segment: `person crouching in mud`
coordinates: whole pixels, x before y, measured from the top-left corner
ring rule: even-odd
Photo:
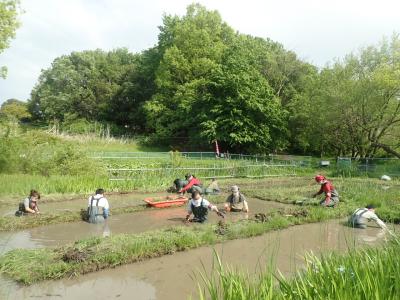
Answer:
[[[94,196],[90,196],[88,200],[88,210],[87,208],[88,222],[91,223],[99,223],[106,220],[108,218],[109,214],[109,205],[108,201],[104,196],[104,189],[100,188],[101,189],[97,189]],[[100,213],[100,208],[102,208],[102,213]]]
[[[323,193],[325,194],[325,199],[320,200],[320,205],[326,207],[333,207],[339,203],[339,195],[338,193],[330,181],[329,181],[322,175],[318,175],[314,178],[316,182],[321,185],[320,189],[317,193],[313,194],[313,198]]]
[[[199,191],[199,193],[203,193],[202,184],[198,178],[191,174],[186,174],[185,177],[186,180],[176,179],[174,183],[176,187],[177,193],[182,195],[186,192],[191,193],[195,191]]]
[[[356,210],[354,212],[350,217],[348,222],[351,227],[359,228],[363,229],[367,228],[367,222],[371,221],[372,220],[380,227],[386,231],[387,227],[385,223],[376,215],[375,210],[375,206],[373,205],[368,205],[364,208],[359,208]]]
[[[228,197],[224,206],[226,211],[231,212],[244,212],[248,213],[249,211],[247,200],[243,194],[239,192],[239,187],[235,185],[231,187],[231,190],[232,194]]]
[[[19,204],[19,208],[17,212],[16,210],[15,216],[21,216],[31,214],[40,214],[39,208],[38,207],[38,203],[37,203],[40,198],[40,193],[35,190],[31,190],[30,193],[29,197],[25,198],[24,201]]]
[[[215,205],[213,205],[207,200],[202,197],[199,191],[198,192],[197,190],[192,192],[191,199],[189,200],[188,207],[188,213],[186,217],[186,222],[195,222],[202,223],[206,221],[207,219],[208,211],[211,210],[216,212],[218,216],[224,218],[224,216],[218,209]],[[190,218],[193,213],[194,218],[190,219]]]

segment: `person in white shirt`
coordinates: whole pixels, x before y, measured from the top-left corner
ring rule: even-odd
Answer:
[[[224,218],[224,216],[218,209],[215,205],[213,205],[207,200],[202,197],[199,191],[196,190],[192,192],[192,196],[188,203],[188,213],[186,217],[186,222],[197,222],[202,223],[206,221],[207,219],[208,212],[209,210],[214,211],[216,212],[218,216]],[[190,218],[193,213],[194,218],[190,219]]]
[[[364,208],[358,208],[351,216],[349,220],[350,225],[353,227],[365,229],[367,226],[367,222],[371,221],[371,220],[375,221],[377,225],[383,229],[387,230],[387,227],[383,221],[375,214],[375,206],[373,205],[368,205]]]
[[[104,189],[100,189],[102,188],[96,190],[96,192],[94,196],[90,196],[88,200],[88,219],[89,223],[98,223],[107,219],[109,215],[109,205],[108,201],[104,196]],[[100,206],[102,209],[102,214],[100,214],[100,209],[99,211]]]

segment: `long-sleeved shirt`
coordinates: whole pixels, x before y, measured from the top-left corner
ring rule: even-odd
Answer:
[[[376,222],[378,226],[379,226],[383,229],[387,229],[386,225],[373,211],[366,208],[359,208],[353,213],[352,218],[353,222],[358,225],[366,225],[367,222],[372,220]]]
[[[194,185],[201,185],[201,184],[200,180],[194,177],[193,177],[186,186],[182,188],[182,192],[184,192],[188,190]]]

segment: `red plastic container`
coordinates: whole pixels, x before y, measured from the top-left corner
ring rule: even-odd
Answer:
[[[167,196],[163,197],[149,197],[144,199],[144,203],[145,202],[150,206],[158,208],[164,208],[174,206],[180,206],[184,204],[188,201],[188,198],[183,196]]]

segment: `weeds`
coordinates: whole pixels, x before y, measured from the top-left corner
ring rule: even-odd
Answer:
[[[255,277],[222,265],[221,261],[216,254],[217,263],[210,275],[200,273],[201,282],[199,288],[200,299],[206,299],[217,300],[221,299],[232,300],[240,300],[251,299],[255,300],[274,299],[352,299],[397,299],[400,292],[400,284],[397,279],[400,275],[400,262],[398,254],[400,247],[400,241],[396,239],[381,248],[351,249],[347,255],[331,254],[318,258],[313,255],[307,255],[307,266],[305,270],[298,271],[297,275],[290,279],[285,278],[281,273],[272,271],[272,268],[265,270]]]

